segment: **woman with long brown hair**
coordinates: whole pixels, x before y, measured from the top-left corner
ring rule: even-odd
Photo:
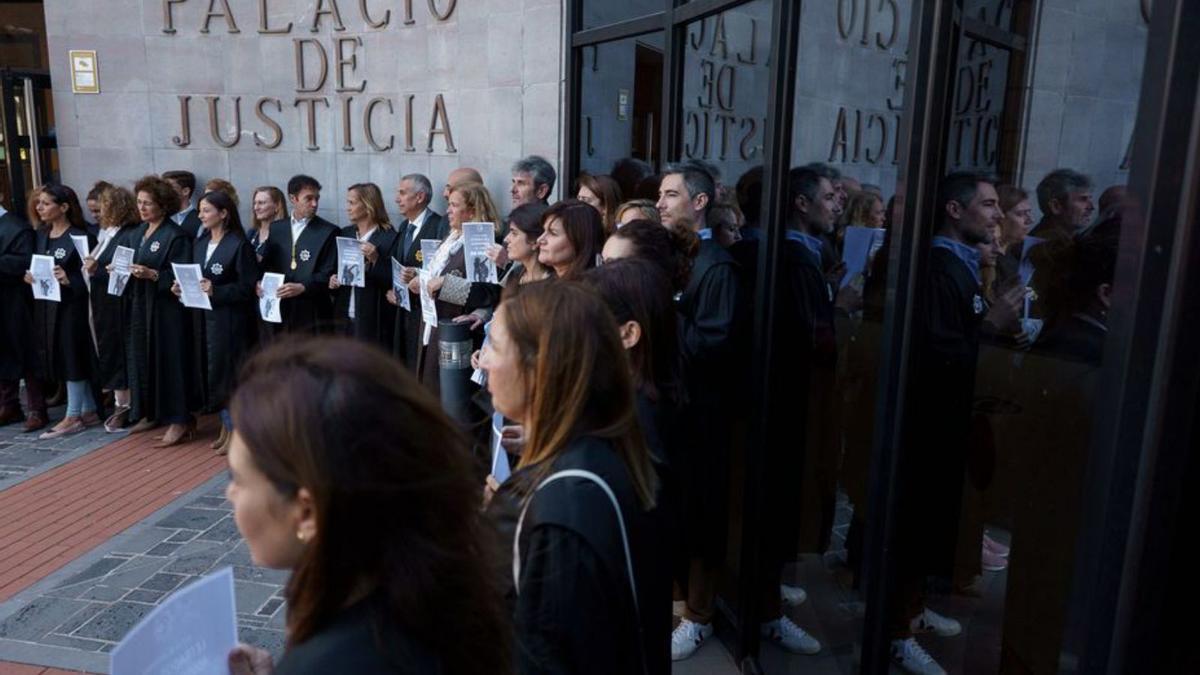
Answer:
[[[232,424],[227,408],[237,370],[258,340],[258,312],[256,285],[261,275],[255,254],[247,239],[233,198],[223,191],[212,191],[205,194],[196,204],[202,232],[195,243],[191,262],[200,266],[202,277],[199,287],[210,298],[211,310],[194,310],[196,341],[204,386],[204,410],[218,411],[221,422],[219,437],[209,446],[220,454],[226,454],[231,436]],[[171,291],[181,297],[182,290],[176,282]]]
[[[98,415],[98,389],[93,386],[96,373],[96,354],[89,321],[89,293],[84,281],[81,255],[72,240],[73,236],[87,237],[89,248],[96,242],[86,233],[86,225],[78,198],[71,188],[54,184],[38,188],[35,208],[37,216],[35,254],[51,256],[54,261],[54,279],[59,284],[61,301],[36,300],[34,304],[34,342],[37,353],[38,374],[44,379],[54,379],[66,384],[67,408],[65,418],[38,438],[48,439],[79,432],[100,422]],[[31,285],[36,281],[27,273],[24,280]]]
[[[610,235],[616,228],[617,219],[616,214],[618,208],[622,203],[620,187],[612,177],[607,175],[594,175],[586,173],[581,173],[577,181],[577,191],[576,198],[588,204],[594,208],[601,214],[605,235]]]
[[[468,443],[433,398],[400,363],[377,349],[344,337],[279,343],[253,357],[246,365],[231,405],[235,429],[229,455],[231,481],[226,493],[255,564],[292,571],[287,587],[287,648],[276,670],[281,673],[398,673],[452,675],[504,675],[512,670],[509,627],[502,598],[493,574],[494,536],[480,513]],[[231,673],[260,675],[275,670],[268,652],[242,645],[230,655]]]
[[[599,214],[594,208],[579,200],[568,199],[555,203],[545,213],[542,220],[544,232],[537,240],[539,250],[538,259],[541,264],[553,269],[558,279],[578,279],[583,273],[598,265],[605,238],[602,220]]]
[[[387,301],[387,292],[392,289],[392,266],[389,254],[394,245],[397,234],[390,222],[379,187],[372,183],[360,183],[349,186],[347,194],[347,217],[351,224],[341,229],[339,237],[356,239],[363,254],[365,286],[361,288],[343,285],[337,274],[330,275],[329,285],[334,297],[334,314],[342,333],[350,335],[388,349],[392,348],[396,307]]]
[[[126,368],[125,340],[128,327],[130,307],[127,294],[115,295],[108,293],[109,275],[108,268],[118,247],[137,248],[131,238],[139,223],[135,196],[125,187],[110,186],[98,195],[100,235],[97,245],[84,260],[85,271],[91,276],[92,291],[90,295],[97,346],[100,386],[105,391],[112,391],[114,395],[114,409],[105,424],[106,431],[113,433],[119,432],[127,425],[130,408],[130,391]]]
[[[491,501],[496,513],[518,512],[511,548],[513,585],[516,595],[515,619],[521,672],[669,673],[670,585],[659,513],[655,509],[659,485],[635,412],[634,387],[615,320],[596,292],[577,283],[530,284],[504,301],[497,310],[481,360],[496,411],[524,426],[526,440],[517,470]]]

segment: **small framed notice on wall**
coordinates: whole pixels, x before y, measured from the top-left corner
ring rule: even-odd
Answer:
[[[77,94],[100,94],[97,57],[95,50],[70,50],[69,55],[71,67],[72,85],[72,91]]]

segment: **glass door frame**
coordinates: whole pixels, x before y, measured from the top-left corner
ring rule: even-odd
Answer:
[[[1162,528],[1150,528],[1154,517],[1174,515],[1172,497],[1185,489],[1181,472],[1171,470],[1187,460],[1181,446],[1171,447],[1164,430],[1195,432],[1181,406],[1194,401],[1195,349],[1200,327],[1180,310],[1200,306],[1200,229],[1196,223],[1200,190],[1200,41],[1200,4],[1186,0],[1156,0],[1150,26],[1129,180],[1131,194],[1146,195],[1127,210],[1116,282],[1119,292],[1102,376],[1104,396],[1097,414],[1086,480],[1086,522],[1079,535],[1077,584],[1088,589],[1092,604],[1074,618],[1087,640],[1073,647],[1086,671],[1119,672],[1153,653],[1154,641],[1135,627],[1147,618],[1138,611],[1158,606],[1147,593],[1165,564]],[[900,164],[896,196],[903,201],[888,254],[889,262],[871,461],[863,575],[866,612],[860,672],[883,674],[890,668],[886,607],[895,531],[893,514],[898,443],[904,432],[907,392],[913,371],[917,289],[925,272],[936,188],[943,171],[958,42],[963,32],[1021,55],[1022,64],[1011,69],[1029,82],[1026,49],[1042,0],[1028,0],[1014,22],[1015,35],[961,14],[960,0],[912,0],[907,99],[900,127]],[[763,402],[770,363],[773,291],[782,239],[783,205],[790,152],[802,4],[819,0],[773,0],[764,165],[763,224],[753,322],[752,402]],[[664,34],[663,161],[681,157],[683,63],[687,24],[738,6],[747,0],[661,0],[661,7],[635,18],[582,31],[582,0],[565,0],[566,49],[564,181],[579,174],[581,50],[588,46],[660,31]],[[754,605],[762,503],[756,499],[745,504],[739,585],[743,616],[718,615],[736,635],[735,656],[743,673],[759,673],[759,608]],[[747,453],[746,486],[760,484],[765,468],[755,453]],[[1026,116],[1022,99],[1018,128],[1002,130],[1019,154]],[[766,418],[762,414],[752,421],[750,443],[766,440]],[[1019,155],[1002,158],[1001,171],[1019,164]]]
[[[25,81],[32,82],[33,91],[52,92],[50,75],[43,71],[0,68],[0,117],[3,121],[5,162],[9,175],[9,184],[5,187],[14,211],[24,215],[24,202],[27,191],[40,184],[44,183],[51,174],[49,158],[52,151],[58,149],[56,136],[46,134],[46,129],[37,129],[36,143],[31,142],[28,126],[29,107],[37,105],[36,95],[31,101],[25,94]],[[33,185],[26,185],[25,167],[30,164],[41,167],[40,176],[30,171]],[[31,159],[21,160],[21,151],[31,155],[35,144],[39,155],[37,164]],[[15,99],[19,96],[23,103],[23,110],[18,110]],[[18,133],[23,128],[26,134]]]

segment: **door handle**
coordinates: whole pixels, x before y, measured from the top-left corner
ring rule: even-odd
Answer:
[[[26,130],[29,136],[30,163],[32,188],[42,185],[42,175],[40,149],[40,131],[37,124],[33,80],[25,77],[23,84],[23,90],[25,101],[25,114]]]

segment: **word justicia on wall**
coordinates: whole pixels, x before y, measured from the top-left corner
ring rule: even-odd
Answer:
[[[316,152],[331,134],[320,132],[334,125],[340,150],[349,152],[361,148],[383,153],[399,147],[406,152],[435,151],[435,141],[441,136],[443,152],[457,153],[444,93],[404,93],[397,95],[369,95],[367,80],[357,75],[366,57],[365,46],[373,34],[414,25],[413,0],[398,0],[394,18],[392,8],[381,9],[382,1],[359,0],[355,4],[362,25],[350,25],[359,34],[347,35],[347,23],[337,0],[308,1],[299,22],[278,19],[283,9],[284,0],[258,0],[258,34],[269,40],[274,36],[294,36],[280,40],[280,47],[288,43],[295,66],[295,96],[187,93],[178,95],[179,133],[170,140],[179,148],[193,144],[193,114],[206,115],[211,140],[223,149],[236,147],[249,135],[258,148],[276,149],[285,142],[286,115],[295,116],[305,149]],[[209,35],[215,30],[231,36],[242,32],[227,0],[163,0],[163,34],[177,36],[181,27],[192,24],[199,35]],[[429,19],[443,23],[452,17],[458,0],[427,0]],[[293,34],[318,33],[331,28],[329,36],[298,37]],[[332,81],[334,96],[325,95]]]

